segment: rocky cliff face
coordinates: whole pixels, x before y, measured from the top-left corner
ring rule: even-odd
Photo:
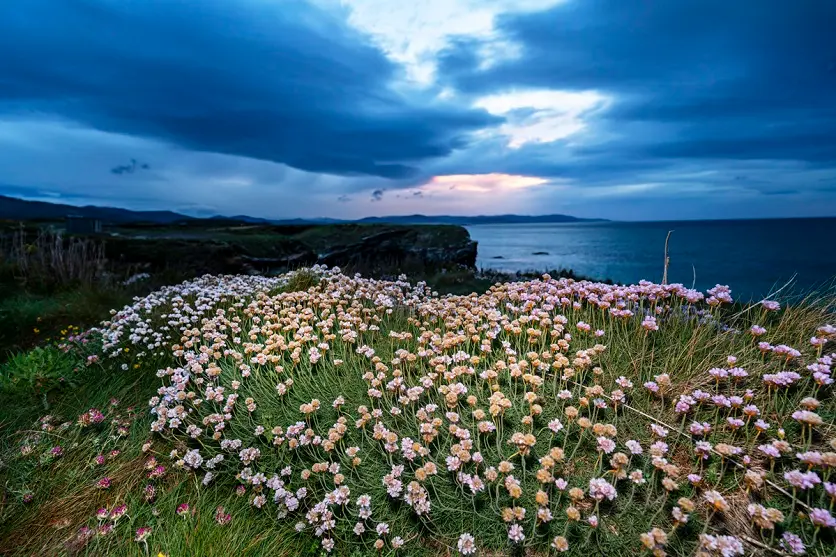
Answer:
[[[471,240],[465,229],[463,234],[445,234],[440,237],[435,234],[434,227],[428,227],[426,231],[418,227],[398,227],[392,229],[370,234],[352,243],[333,246],[318,255],[317,263],[333,266],[360,265],[377,260],[393,265],[416,264],[431,268],[439,268],[459,266],[474,268],[476,259],[477,243]]]

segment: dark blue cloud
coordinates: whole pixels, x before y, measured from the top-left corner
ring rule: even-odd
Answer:
[[[716,159],[741,160],[790,159],[833,167],[836,158],[836,3],[823,0],[736,0],[681,0],[673,2],[651,2],[643,0],[570,0],[546,12],[502,17],[499,26],[503,33],[522,45],[521,57],[480,69],[477,40],[463,39],[447,50],[441,58],[440,72],[453,86],[474,96],[505,89],[534,88],[601,91],[612,96],[615,102],[595,124],[619,137],[574,153],[579,156],[610,163],[660,159]],[[630,134],[633,125],[644,125],[648,134]]]
[[[0,4],[0,113],[49,113],[107,131],[162,139],[181,147],[279,162],[304,170],[348,175],[363,174],[392,177],[410,176],[417,161],[446,155],[466,145],[466,133],[499,121],[486,113],[449,105],[440,105],[397,94],[390,86],[400,69],[345,23],[344,13],[330,14],[310,4],[292,0],[284,2],[205,0],[193,2],[98,0],[51,1],[29,0]]]

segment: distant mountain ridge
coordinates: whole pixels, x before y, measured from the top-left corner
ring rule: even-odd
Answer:
[[[368,217],[354,221],[362,223],[423,224],[452,224],[463,225],[486,224],[514,224],[537,223],[556,223],[601,221],[605,219],[586,219],[560,214],[538,215],[519,215],[513,214],[466,216],[452,216],[448,215],[432,216],[416,214],[417,215],[378,217]]]
[[[135,211],[117,208],[93,206],[78,206],[40,201],[32,201],[0,195],[0,219],[13,220],[60,220],[69,215],[75,215],[102,220],[104,222],[122,223],[131,222],[153,222],[163,224],[192,219],[191,217],[170,211]]]
[[[106,223],[146,222],[164,224],[169,224],[180,221],[203,220],[235,221],[256,224],[274,224],[289,225],[355,223],[382,224],[446,224],[459,225],[492,224],[558,223],[602,221],[606,219],[585,219],[566,215],[556,214],[531,216],[515,214],[466,216],[440,215],[436,216],[417,214],[401,216],[368,217],[356,220],[323,218],[301,219],[266,219],[244,215],[226,216],[217,215],[204,220],[171,211],[136,211],[118,208],[87,205],[78,206],[40,201],[31,201],[0,195],[0,219],[11,220],[60,220],[69,215],[76,215],[100,220]]]

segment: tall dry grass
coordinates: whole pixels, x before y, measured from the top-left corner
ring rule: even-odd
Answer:
[[[0,261],[26,289],[56,290],[65,287],[89,287],[102,285],[108,281],[107,262],[103,243],[92,239],[75,237],[66,237],[59,231],[41,228],[34,236],[22,228],[7,236],[0,243]]]

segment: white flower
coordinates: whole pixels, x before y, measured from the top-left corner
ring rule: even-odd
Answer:
[[[459,552],[463,555],[469,555],[474,554],[476,550],[474,537],[468,533],[463,533],[459,538],[457,544],[457,548]]]

